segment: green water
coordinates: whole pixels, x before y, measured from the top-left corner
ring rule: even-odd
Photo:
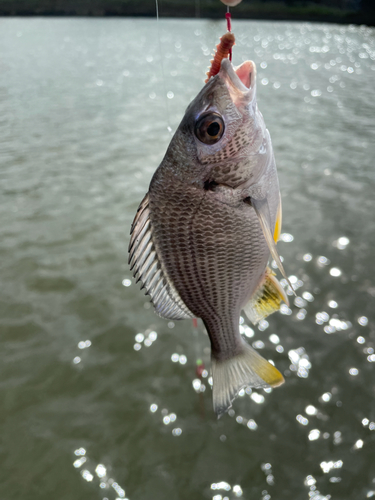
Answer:
[[[176,128],[190,99],[199,91],[212,49],[225,28],[223,22],[162,20],[158,29],[155,20],[134,19],[4,18],[0,20],[0,452],[0,500],[95,500],[125,498],[131,500],[242,499],[251,500],[357,500],[375,497],[375,270],[375,220],[374,125],[375,51],[374,28],[295,23],[232,22],[237,39],[233,62],[252,58],[258,65],[258,103],[272,136],[283,198],[283,241],[279,245],[287,273],[297,285],[299,298],[258,328],[247,329],[248,339],[285,374],[286,384],[272,392],[254,391],[237,399],[231,412],[217,422],[212,411],[209,375],[197,382],[196,361],[200,357],[209,371],[209,342],[200,324],[198,334],[189,321],[170,323],[156,317],[127,267],[127,250],[130,222],[171,137],[167,127]]]

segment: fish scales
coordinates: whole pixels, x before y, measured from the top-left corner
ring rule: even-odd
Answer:
[[[254,63],[247,61],[234,70],[229,60],[223,59],[219,74],[211,78],[207,84],[189,106],[161,164],[153,176],[148,193],[143,200],[133,223],[129,259],[134,272],[151,298],[157,313],[164,318],[181,319],[197,316],[203,320],[211,342],[214,409],[218,416],[226,412],[242,387],[267,387],[280,385],[283,381],[282,375],[243,340],[239,331],[239,318],[242,308],[250,320],[256,323],[279,308],[282,300],[288,303],[287,296],[267,265],[271,253],[280,263],[275,244],[281,225],[281,205],[277,173],[270,137],[256,103],[256,72]]]
[[[224,358],[228,358],[238,350],[239,330],[237,314],[228,315],[227,311],[234,311],[239,314],[245,300],[253,291],[263,273],[269,252],[254,210],[250,207],[240,205],[237,209],[217,201],[210,191],[200,191],[193,187],[188,189],[171,184],[168,190],[163,182],[161,188],[153,184],[150,193],[151,223],[158,253],[163,256],[163,262],[169,276],[187,307],[198,317],[202,318],[205,324],[212,326],[211,331],[215,331],[211,338],[214,351]],[[181,202],[184,206],[184,211],[178,215]],[[249,238],[255,241],[254,245],[248,245]]]

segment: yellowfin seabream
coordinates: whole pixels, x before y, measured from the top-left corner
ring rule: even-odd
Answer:
[[[276,247],[281,228],[281,202],[277,173],[270,136],[256,102],[256,69],[253,61],[247,61],[234,69],[229,59],[223,59],[219,73],[212,77],[188,107],[182,121],[173,137],[163,160],[152,178],[148,192],[139,207],[132,226],[129,250],[129,262],[136,278],[141,281],[157,312],[163,318],[174,320],[198,317],[203,320],[211,342],[214,410],[218,416],[227,411],[240,390],[248,386],[258,388],[276,387],[285,381],[280,372],[244,341],[239,332],[239,319],[242,309],[253,324],[279,309],[282,301],[289,304],[286,294],[267,264],[271,254],[281,272],[285,275]]]

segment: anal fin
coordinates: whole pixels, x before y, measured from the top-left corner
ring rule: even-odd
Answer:
[[[289,300],[284,290],[271,269],[267,266],[265,276],[252,296],[243,309],[247,317],[254,325],[271,314],[279,310],[283,300],[289,307]]]

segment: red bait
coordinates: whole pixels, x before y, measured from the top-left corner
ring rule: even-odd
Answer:
[[[220,69],[221,63],[223,59],[228,57],[235,42],[235,38],[234,33],[228,32],[221,37],[220,42],[216,47],[216,51],[215,52],[214,57],[211,61],[211,66],[209,70],[206,74],[207,74],[207,78],[205,81],[206,84],[210,78],[218,73]]]

